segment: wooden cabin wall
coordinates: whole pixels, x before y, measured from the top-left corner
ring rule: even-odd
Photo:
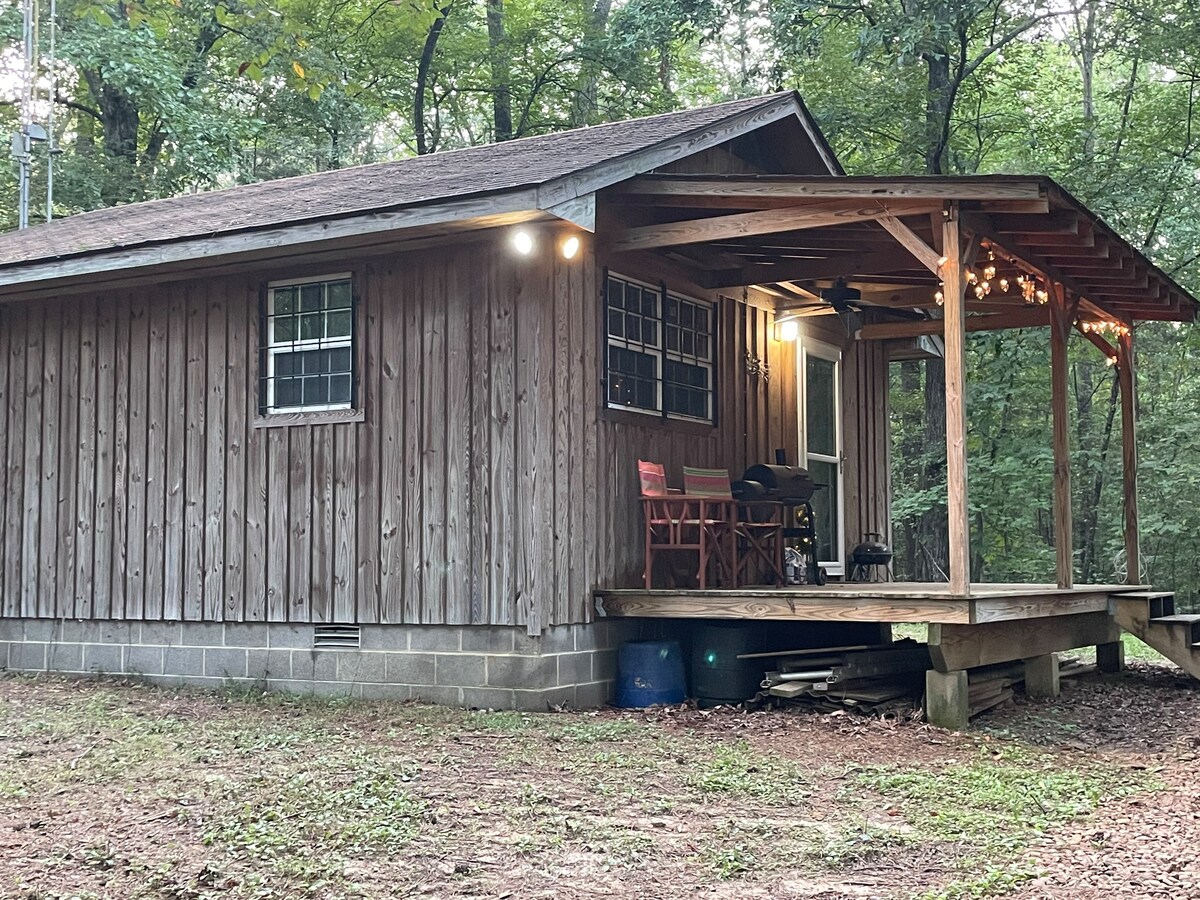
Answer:
[[[364,422],[254,427],[259,288],[265,280],[321,273],[282,268],[247,276],[0,307],[0,456],[0,613],[6,616],[217,621],[516,624],[530,627],[584,619],[596,576],[597,380],[596,272],[592,260],[518,259],[492,241],[400,255],[354,266],[365,341]]]
[[[844,357],[843,378],[843,439],[846,450],[845,479],[845,531],[847,560],[852,548],[863,540],[867,532],[880,533],[884,541],[891,545],[891,457],[889,427],[889,363],[886,345],[881,342],[856,342],[850,342]]]
[[[750,464],[774,461],[774,449],[784,448],[792,462],[797,461],[798,446],[795,345],[773,339],[773,312],[743,301],[722,296],[718,301],[716,383],[719,418],[715,427],[688,424],[632,413],[601,410],[599,425],[599,502],[601,506],[599,572],[605,587],[640,585],[643,568],[642,516],[636,467],[638,458],[664,463],[670,485],[682,487],[682,466],[690,465],[728,468],[734,479]],[[753,376],[747,371],[747,355],[767,363],[769,377]]]

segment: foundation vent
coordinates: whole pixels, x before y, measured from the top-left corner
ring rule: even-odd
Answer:
[[[361,639],[360,626],[332,624],[330,625],[316,625],[314,629],[314,649],[358,649],[361,645]]]

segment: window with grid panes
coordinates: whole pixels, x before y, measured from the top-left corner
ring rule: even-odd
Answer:
[[[272,283],[267,286],[262,326],[260,405],[263,413],[287,413],[352,409],[354,401],[354,301],[350,275],[337,275],[293,281]]]
[[[607,335],[607,397],[609,406],[677,418],[713,422],[713,380],[714,324],[711,303],[674,294],[665,289],[610,273],[605,284],[605,312]]]

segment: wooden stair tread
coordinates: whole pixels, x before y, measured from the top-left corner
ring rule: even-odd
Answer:
[[[1151,624],[1159,624],[1166,625],[1179,624],[1192,625],[1200,622],[1200,615],[1192,614],[1177,614],[1166,616],[1156,617],[1149,620]]]
[[[1113,595],[1116,599],[1143,600],[1174,598],[1175,595],[1173,591],[1132,591],[1128,592],[1117,593]]]

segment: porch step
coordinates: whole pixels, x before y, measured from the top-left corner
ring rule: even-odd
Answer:
[[[1174,611],[1174,594],[1169,592],[1136,591],[1113,595],[1113,616],[1120,626],[1149,645],[1196,678],[1200,679],[1200,615],[1177,615]]]
[[[1148,590],[1146,591],[1134,591],[1113,595],[1117,600],[1127,600],[1138,603],[1145,603],[1147,607],[1148,618],[1153,619],[1175,615],[1175,596],[1173,592]]]
[[[1150,624],[1182,629],[1187,629],[1193,647],[1200,643],[1200,615],[1168,615],[1154,618],[1150,620]]]

